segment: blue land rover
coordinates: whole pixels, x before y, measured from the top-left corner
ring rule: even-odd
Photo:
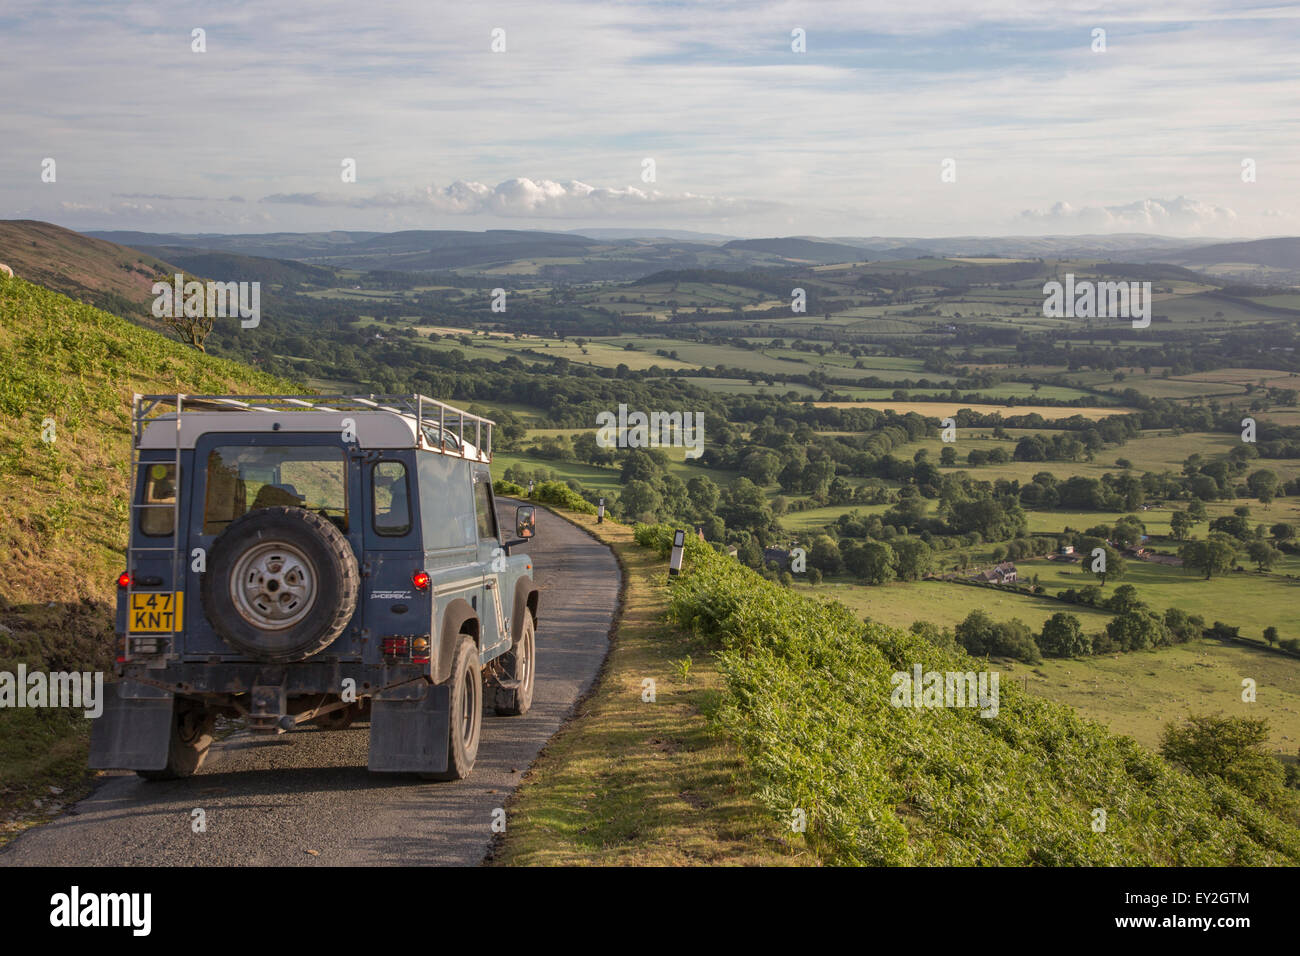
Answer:
[[[523,715],[531,706],[535,679],[538,596],[528,556],[511,552],[535,534],[533,508],[519,506],[511,541],[498,528],[490,474],[492,421],[424,396],[167,396],[136,396],[133,417],[133,501],[127,567],[117,582],[118,680],[106,687],[104,712],[92,725],[91,767],[134,770],[151,779],[192,775],[205,759],[217,715],[240,717],[254,733],[281,734],[305,722],[334,729],[369,716],[369,769],[455,779],[468,775],[476,759],[485,697],[498,714]]]

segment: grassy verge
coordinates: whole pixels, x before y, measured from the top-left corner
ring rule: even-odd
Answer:
[[[596,687],[539,757],[508,805],[508,830],[491,855],[493,865],[793,865],[817,863],[799,836],[752,800],[737,749],[710,729],[710,717],[722,698],[722,680],[707,642],[662,624],[668,593],[666,563],[657,553],[636,545],[630,528],[609,522],[597,526],[594,516],[561,514],[612,548],[624,572],[624,592],[609,654]],[[643,680],[655,680],[655,702],[643,702]]]

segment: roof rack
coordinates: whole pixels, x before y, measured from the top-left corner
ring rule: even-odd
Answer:
[[[189,395],[185,394],[143,395],[136,393],[133,402],[133,446],[139,448],[147,423],[174,411],[178,429],[182,414],[197,412],[262,413],[315,411],[326,413],[354,411],[391,413],[411,420],[416,428],[417,446],[466,458],[466,425],[474,426],[472,445],[482,460],[492,461],[492,420],[421,394],[397,395]]]

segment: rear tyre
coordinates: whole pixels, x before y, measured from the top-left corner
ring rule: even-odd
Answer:
[[[461,634],[452,658],[448,683],[450,687],[450,735],[447,770],[440,773],[422,774],[427,780],[458,780],[467,777],[474,766],[481,734],[483,702],[483,683],[478,650],[472,638]]]
[[[510,651],[502,656],[503,679],[515,686],[494,688],[496,714],[503,716],[519,716],[527,713],[533,701],[536,662],[535,627],[531,613],[524,611],[524,622],[520,636]]]
[[[153,771],[137,771],[138,775],[147,780],[156,781],[179,779],[193,775],[203,764],[213,739],[212,732],[216,715],[201,708],[178,706],[173,718],[167,765],[164,769]]]

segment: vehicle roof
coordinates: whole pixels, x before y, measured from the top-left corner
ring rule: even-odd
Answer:
[[[341,434],[348,428],[360,447],[370,449],[419,449],[485,463],[490,462],[490,420],[417,395],[418,405],[410,404],[411,395],[398,400],[402,406],[421,410],[414,415],[399,407],[378,405],[376,399],[345,399],[311,397],[313,405],[304,399],[277,397],[254,404],[219,397],[137,396],[138,448],[148,450],[193,449],[201,436],[217,433]],[[489,443],[486,450],[479,448],[468,436],[481,437],[485,424]],[[180,405],[180,411],[149,414],[163,404]],[[142,402],[157,399],[140,412]],[[470,434],[462,440],[456,427]]]

